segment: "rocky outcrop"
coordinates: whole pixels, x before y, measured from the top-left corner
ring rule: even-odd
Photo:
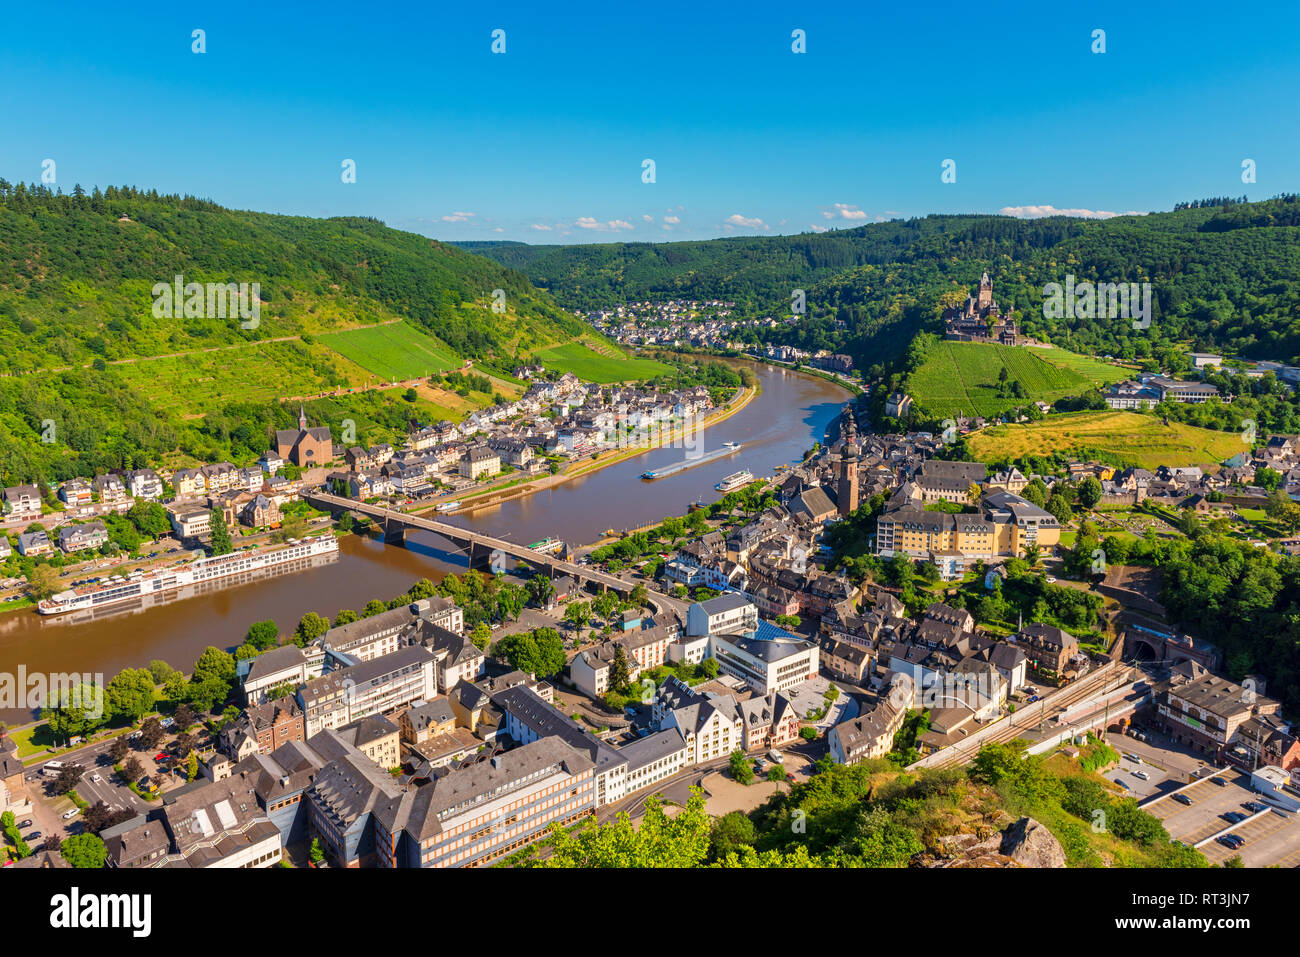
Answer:
[[[1023,817],[1012,824],[1002,833],[1000,853],[1014,861],[1020,866],[1034,868],[1062,868],[1066,866],[1065,854],[1059,842],[1044,825],[1029,817]]]

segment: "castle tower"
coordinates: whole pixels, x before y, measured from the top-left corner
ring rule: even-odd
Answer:
[[[978,307],[982,310],[991,306],[993,302],[992,282],[987,272],[984,272],[980,281],[978,295]]]

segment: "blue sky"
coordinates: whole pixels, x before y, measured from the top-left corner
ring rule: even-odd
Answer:
[[[0,174],[12,181],[39,179],[44,158],[55,159],[58,186],[127,184],[206,196],[228,206],[311,216],[362,214],[443,239],[512,239],[535,242],[685,239],[745,233],[794,233],[934,212],[1148,211],[1211,195],[1265,197],[1300,188],[1300,4],[1132,3],[764,3],[713,5],[656,1],[649,4],[464,4],[249,3],[93,5],[11,5],[0,40]],[[506,30],[506,53],[491,54],[491,31]],[[206,30],[207,53],[191,53],[193,29]],[[806,30],[807,53],[791,53],[793,29]],[[344,159],[356,161],[356,183],[340,182]],[[1091,52],[1093,29],[1105,29],[1106,53]],[[1257,183],[1242,184],[1241,163],[1256,162]],[[943,160],[956,161],[956,183],[941,183]],[[642,183],[642,160],[654,159],[656,182]]]

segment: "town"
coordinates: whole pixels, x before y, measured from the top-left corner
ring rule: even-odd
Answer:
[[[802,462],[659,525],[588,548],[465,572],[329,621],[309,614],[290,635],[258,624],[234,655],[210,647],[187,677],[162,664],[123,672],[106,683],[98,722],[76,701],[58,699],[42,715],[64,740],[43,754],[9,734],[0,738],[0,802],[17,867],[210,867],[442,867],[545,863],[558,835],[697,801],[718,818],[754,812],[765,799],[756,776],[787,789],[843,766],[944,769],[1006,744],[1101,767],[1112,788],[1213,864],[1246,858],[1255,866],[1300,863],[1299,742],[1261,675],[1230,682],[1214,638],[1169,627],[1150,569],[1106,560],[1101,525],[1141,545],[1210,523],[1246,527],[1259,508],[1288,521],[1291,511],[1251,483],[1263,471],[1300,476],[1300,439],[1276,435],[1217,472],[1173,465],[1152,472],[1079,460],[1055,475],[946,459],[944,436],[873,433],[861,399],[842,407],[834,440],[809,452]],[[502,468],[618,445],[618,435],[712,407],[707,388],[668,394],[593,386],[568,375],[531,386],[525,402],[414,430],[405,449],[338,447],[325,427],[279,431],[260,471],[221,466],[66,481],[58,494],[73,515],[174,492],[167,509],[176,538],[199,544],[221,523],[272,526],[283,498],[344,529],[402,509],[434,488],[455,495]],[[988,854],[1027,866],[1063,866],[1062,846],[1025,818],[994,846],[955,842],[943,867]],[[16,525],[42,518],[42,496],[22,487],[5,491]],[[303,469],[300,479],[271,483],[286,464]],[[1300,541],[1276,536],[1275,548],[1296,551]]]

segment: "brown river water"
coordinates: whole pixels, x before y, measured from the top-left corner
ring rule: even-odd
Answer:
[[[360,609],[371,598],[391,599],[425,576],[434,580],[465,567],[465,557],[433,533],[410,534],[407,547],[388,547],[378,540],[351,535],[341,538],[339,556],[304,568],[274,572],[198,595],[181,595],[144,609],[124,608],[84,622],[71,616],[44,618],[31,609],[0,616],[0,673],[15,673],[22,664],[28,673],[72,673],[109,678],[124,667],[142,667],[159,658],[186,672],[207,645],[233,649],[253,622],[271,618],[287,633],[308,610],[331,617],[344,608]],[[773,475],[775,465],[793,463],[824,434],[850,394],[829,381],[755,363],[763,392],[736,415],[702,433],[702,452],[707,453],[730,441],[744,444],[741,450],[650,483],[639,478],[643,471],[672,464],[688,457],[682,448],[655,449],[566,484],[450,520],[522,544],[554,536],[573,544],[591,543],[609,529],[624,530],[685,513],[692,502],[721,497],[713,487],[723,476],[747,468],[760,477]],[[13,724],[32,719],[32,712],[0,707],[0,720]]]

